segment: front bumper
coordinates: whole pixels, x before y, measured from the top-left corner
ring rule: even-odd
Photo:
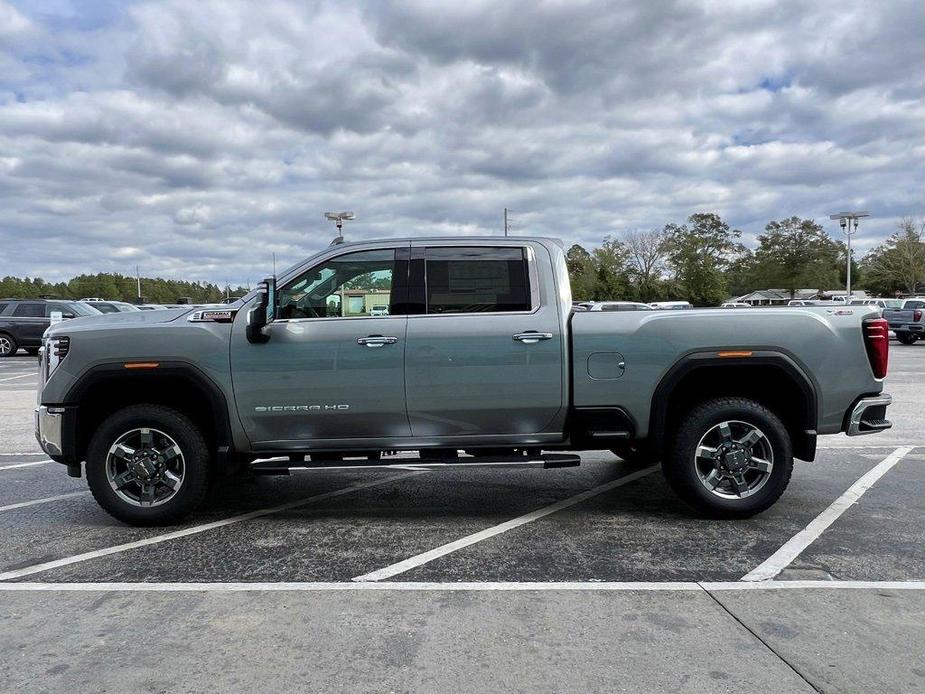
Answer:
[[[40,406],[35,409],[35,432],[37,440],[45,453],[52,457],[63,457],[64,453],[63,436],[63,423],[66,409],[44,406]]]
[[[863,397],[855,404],[849,416],[846,432],[848,436],[855,436],[876,433],[892,427],[892,422],[886,419],[886,408],[892,403],[891,395],[882,393],[876,396]]]

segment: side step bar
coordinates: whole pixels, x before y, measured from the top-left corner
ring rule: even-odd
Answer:
[[[251,464],[248,469],[254,475],[289,475],[295,473],[325,470],[344,469],[417,469],[502,466],[517,468],[541,467],[545,469],[572,467],[580,465],[580,456],[569,454],[543,454],[531,456],[494,456],[476,457],[466,456],[422,459],[413,457],[396,459],[392,458],[389,462],[377,462],[366,459],[348,460],[326,460],[322,459],[307,461],[303,464],[294,464],[286,458],[262,461]]]

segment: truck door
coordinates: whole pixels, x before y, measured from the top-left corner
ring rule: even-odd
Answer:
[[[410,436],[404,393],[404,357],[407,317],[377,310],[373,316],[373,306],[396,306],[393,280],[407,271],[407,241],[403,249],[394,247],[354,251],[345,250],[280,283],[277,318],[265,328],[271,339],[262,345],[246,341],[243,316],[236,320],[231,352],[232,374],[237,409],[243,426],[252,443],[272,447],[272,442],[303,442],[319,448],[327,441]],[[405,259],[395,259],[402,252]]]
[[[406,395],[412,432],[415,437],[489,437],[493,435],[529,435],[562,429],[564,337],[560,325],[553,276],[548,262],[538,264],[535,253],[549,254],[543,247],[530,245],[466,246],[434,243],[412,244],[410,292],[419,296],[419,315],[409,315],[406,354]]]

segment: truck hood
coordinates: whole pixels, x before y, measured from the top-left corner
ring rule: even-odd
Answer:
[[[71,334],[77,332],[91,331],[97,329],[131,328],[138,326],[171,322],[189,313],[193,308],[177,308],[146,311],[123,312],[81,317],[65,320],[48,328],[45,332],[46,337]]]

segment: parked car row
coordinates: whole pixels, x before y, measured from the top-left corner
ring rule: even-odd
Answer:
[[[577,301],[572,303],[572,307],[573,311],[601,311],[610,312],[614,311],[667,310],[676,310],[689,309],[693,308],[692,303],[685,301],[677,301],[655,302],[648,303],[629,301]]]
[[[14,356],[21,348],[31,355],[37,355],[41,344],[43,332],[51,325],[53,318],[64,320],[82,317],[116,313],[161,310],[176,308],[192,309],[213,306],[208,304],[150,304],[136,305],[121,301],[110,301],[94,297],[87,297],[77,301],[62,299],[22,299],[12,298],[0,299],[0,358]]]

